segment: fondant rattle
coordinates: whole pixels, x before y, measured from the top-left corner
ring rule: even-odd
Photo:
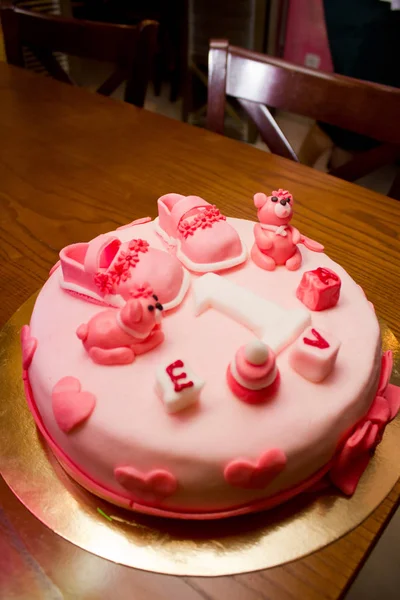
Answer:
[[[240,399],[249,404],[259,404],[264,402],[270,398],[277,390],[279,385],[279,373],[276,364],[276,358],[274,352],[263,342],[259,340],[254,340],[238,350],[227,371],[227,382],[232,392]]]
[[[132,292],[132,296],[121,309],[109,308],[94,315],[87,324],[80,325],[76,333],[93,361],[103,365],[119,365],[132,363],[136,356],[147,352],[159,345],[164,339],[164,334],[161,330],[161,317],[162,305],[158,302],[158,298],[148,286],[136,286]]]
[[[302,235],[296,228],[289,224],[292,217],[294,200],[292,195],[286,190],[281,189],[273,191],[271,197],[263,193],[254,194],[254,203],[258,211],[258,218],[260,222],[255,225],[254,230],[255,242],[251,251],[251,256],[256,265],[263,269],[271,271],[275,269],[277,265],[285,265],[288,270],[296,270],[301,266],[302,256],[297,245],[302,243],[310,250],[322,252],[324,247],[320,244]]]

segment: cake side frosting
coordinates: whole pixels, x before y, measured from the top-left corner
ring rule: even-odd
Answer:
[[[367,412],[375,396],[380,370],[381,352],[379,326],[373,310],[359,287],[342,268],[326,256],[301,247],[302,265],[295,271],[279,268],[271,272],[261,269],[250,260],[216,276],[228,282],[238,294],[243,287],[261,300],[245,309],[250,313],[271,302],[280,308],[279,314],[306,309],[295,293],[305,273],[322,268],[334,271],[341,279],[340,299],[336,307],[311,313],[312,329],[330,334],[340,342],[334,368],[321,383],[313,383],[293,368],[293,344],[278,350],[275,363],[280,375],[279,390],[267,402],[259,405],[243,402],[227,384],[226,373],[238,350],[253,341],[254,333],[243,323],[213,306],[196,316],[195,288],[202,275],[190,273],[191,286],[181,304],[166,313],[161,321],[165,340],[129,365],[103,366],[92,361],[74,332],[84,323],[88,323],[99,311],[99,307],[68,294],[59,285],[60,269],[55,270],[39,295],[31,321],[30,336],[38,342],[28,373],[34,402],[50,437],[72,462],[105,490],[137,503],[158,506],[171,511],[217,511],[250,504],[292,488],[321,470],[332,458],[341,439]],[[86,392],[96,398],[96,406],[83,426],[65,433],[54,416],[52,401],[53,388],[65,377],[75,378],[82,387],[76,393]],[[171,414],[157,388],[157,370],[180,361],[202,384],[195,402]],[[153,249],[166,249],[155,230],[154,222],[145,222],[112,233],[124,243],[137,238],[147,241]],[[239,236],[242,247],[252,247],[254,223],[235,219],[227,219]],[[256,324],[266,319],[261,315],[248,315]]]

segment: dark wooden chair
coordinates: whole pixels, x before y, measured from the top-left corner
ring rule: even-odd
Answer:
[[[170,100],[175,101],[181,93],[185,77],[187,57],[186,42],[187,18],[187,10],[188,0],[88,0],[74,5],[74,15],[81,16],[81,18],[115,23],[136,24],[141,21],[149,19],[159,22],[158,45],[154,63],[153,82],[156,95],[160,94],[163,81],[167,81],[170,85]]]
[[[60,81],[73,84],[71,77],[62,67],[52,52],[60,52],[64,54],[114,63],[117,67],[101,86],[96,91],[101,94],[110,95],[126,80],[125,100],[139,107],[143,106],[156,45],[158,23],[151,21],[143,21],[136,26],[119,25],[94,22],[49,15],[17,8],[9,3],[5,6],[0,4],[0,14],[3,31],[7,62],[17,66],[25,67],[23,48],[27,47],[44,67],[49,74]]]
[[[235,98],[256,125],[263,140],[273,153],[298,162],[298,157],[267,107],[281,109],[305,116],[376,139],[380,144],[370,150],[356,154],[348,163],[330,171],[331,174],[349,181],[353,181],[386,164],[396,161],[400,156],[400,89],[367,82],[343,76],[330,74],[295,65],[282,60],[229,45],[228,40],[211,40],[209,59],[207,126],[212,131],[223,134],[226,96]],[[400,199],[399,174],[388,195]]]

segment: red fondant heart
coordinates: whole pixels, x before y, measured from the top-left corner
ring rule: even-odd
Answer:
[[[262,455],[256,464],[244,459],[237,459],[229,463],[224,471],[224,475],[227,482],[231,485],[237,487],[253,489],[260,489],[266,487],[284,468],[287,461],[285,453],[279,449],[275,448],[267,451]]]
[[[81,392],[81,385],[78,379],[69,376],[61,379],[54,387],[52,393],[52,406],[54,415],[58,425],[62,431],[67,433],[85,421],[90,416],[94,409],[96,402],[95,396],[89,392]]]
[[[33,357],[37,347],[37,339],[30,335],[30,329],[29,325],[24,325],[21,330],[21,337],[22,359],[23,369],[25,370],[29,368]]]
[[[173,494],[176,490],[178,485],[175,476],[168,471],[160,469],[153,470],[147,473],[143,473],[130,466],[122,466],[115,469],[114,473],[117,480],[124,488],[146,500],[151,501],[160,500]]]

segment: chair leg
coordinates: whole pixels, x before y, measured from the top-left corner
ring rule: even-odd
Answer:
[[[153,68],[153,83],[154,93],[156,97],[160,96],[161,92],[162,85],[164,73],[163,57],[161,53],[158,53],[155,58]]]
[[[193,109],[193,88],[192,90],[193,82],[193,74],[189,65],[186,71],[186,75],[183,82],[183,92],[182,111],[181,118],[183,122],[188,122],[190,113]]]
[[[355,153],[352,153],[337,146],[334,146],[331,155],[328,167],[329,172],[342,166],[350,161],[354,158]]]
[[[315,123],[309,130],[298,154],[299,161],[304,164],[309,166],[313,166],[321,155],[328,149],[333,147],[333,143],[329,136],[322,131],[319,126]]]
[[[170,75],[170,102],[176,102],[180,94],[181,84],[181,73],[178,66],[176,66]]]

